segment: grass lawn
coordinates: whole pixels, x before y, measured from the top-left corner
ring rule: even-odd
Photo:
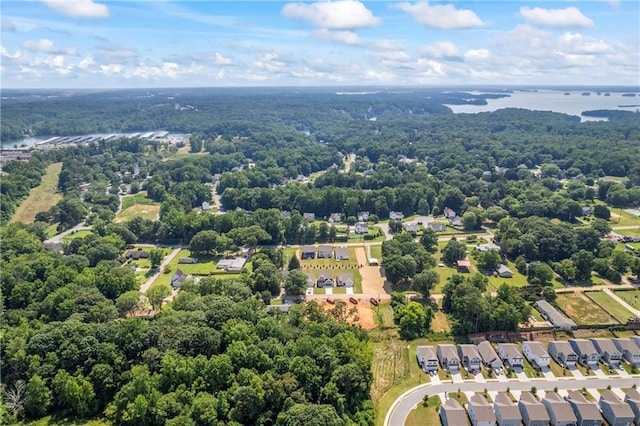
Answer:
[[[591,300],[581,293],[564,293],[558,295],[556,302],[561,309],[572,319],[579,325],[604,324],[613,324],[617,323],[614,318],[605,311],[599,307]]]
[[[380,245],[370,246],[370,251],[371,257],[378,259],[379,262],[383,261],[382,260],[382,246]]]
[[[158,204],[151,205],[145,204],[135,204],[123,210],[115,217],[114,222],[125,222],[130,220],[134,217],[139,216],[152,221],[156,220],[159,214],[160,210],[160,205]]]
[[[615,291],[615,294],[622,299],[627,303],[636,309],[640,309],[640,290],[636,289],[637,290],[631,290],[623,291],[625,290]]]
[[[601,291],[596,292],[585,292],[586,296],[598,303],[607,312],[621,323],[626,324],[628,319],[634,316],[630,311],[621,305],[607,294]]]
[[[368,234],[357,234],[354,232],[350,232],[348,239],[349,242],[356,242],[360,241],[363,242],[376,242],[385,240],[385,234],[380,228],[375,226],[370,226]],[[370,235],[373,239],[367,240],[363,239],[365,235]]]
[[[431,324],[431,329],[435,332],[449,332],[451,329],[451,327],[446,314],[440,310],[434,312],[434,317]]]
[[[85,236],[92,234],[92,230],[80,230],[73,233],[67,235],[62,238],[63,241],[67,242],[75,239],[87,237]]]
[[[489,276],[489,286],[497,290],[503,282],[507,284],[514,287],[523,287],[528,286],[527,277],[518,272],[513,262],[506,260],[505,259],[505,263],[513,273],[513,278],[504,278],[497,276]],[[475,261],[473,258],[472,263],[475,267]]]
[[[122,200],[122,211],[132,206],[137,204],[144,205],[148,205],[159,204],[146,197],[147,194],[145,190],[134,195],[124,196]]]
[[[26,199],[22,201],[11,218],[11,222],[34,223],[36,214],[42,212],[47,211],[62,199],[62,195],[57,192],[58,180],[62,167],[62,163],[53,163],[47,167],[40,184],[30,190]]]
[[[348,246],[349,254],[349,260],[337,260],[333,258],[320,258],[300,260],[301,266],[306,270],[315,268],[328,268],[333,266],[345,268],[343,267],[348,266],[353,267],[357,266],[357,260],[354,246]],[[339,244],[334,246],[334,248],[339,247]]]
[[[430,396],[428,400],[428,404],[426,407],[420,402],[414,410],[410,411],[405,422],[405,426],[440,426],[441,422],[440,421],[438,410],[442,403],[438,395]]]
[[[623,209],[613,208],[609,207],[611,211],[611,217],[609,223],[614,228],[618,226],[640,226],[640,218],[637,217],[627,212]]]
[[[395,328],[394,317],[393,309],[389,303],[384,303],[376,307],[372,307],[374,315],[374,319],[378,327],[383,328]]]

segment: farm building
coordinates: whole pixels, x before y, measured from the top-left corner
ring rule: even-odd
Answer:
[[[555,327],[566,330],[578,328],[577,327],[576,323],[570,319],[556,308],[549,303],[545,300],[540,300],[535,303],[536,309],[540,312],[543,317],[552,323]]]

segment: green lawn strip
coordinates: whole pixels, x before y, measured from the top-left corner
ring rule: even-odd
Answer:
[[[146,197],[146,192],[141,192],[134,195],[126,196],[122,197],[122,211],[136,204],[148,205],[152,205],[159,204]]]
[[[636,289],[637,290],[618,290],[614,291],[615,294],[631,306],[636,309],[640,309],[640,290]]]
[[[629,318],[634,317],[634,316],[630,311],[620,304],[614,299],[610,297],[607,293],[600,291],[596,292],[585,292],[586,296],[593,300],[611,315],[621,323],[625,324]]]
[[[372,245],[370,248],[370,254],[372,258],[376,258],[380,263],[382,260],[382,246],[380,245]]]
[[[419,403],[415,409],[410,411],[405,422],[405,426],[439,426],[441,425],[438,409],[442,404],[442,403],[438,395],[429,396],[427,407],[423,403]]]
[[[91,230],[79,230],[67,235],[62,238],[63,241],[69,241],[80,238],[83,238],[93,233],[92,232]]]
[[[392,307],[389,303],[384,303],[372,308],[374,315],[374,319],[378,327],[385,328],[395,328],[394,319],[394,315]]]

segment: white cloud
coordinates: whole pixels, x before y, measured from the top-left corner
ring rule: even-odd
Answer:
[[[54,42],[48,39],[41,39],[37,40],[26,40],[22,43],[22,47],[27,50],[44,53],[57,54],[64,54],[73,56],[77,56],[77,50],[73,48],[63,48],[56,46]]]
[[[415,20],[421,24],[432,28],[444,30],[477,28],[486,25],[472,10],[466,9],[456,9],[453,4],[431,6],[427,1],[417,3],[411,3],[405,2],[393,6],[411,15]]]
[[[123,65],[119,64],[102,64],[104,65],[100,65],[100,69],[103,74],[120,74],[124,68]]]
[[[457,47],[453,42],[449,41],[439,41],[433,43],[426,46],[422,49],[422,54],[427,57],[438,59],[460,59],[461,55]]]
[[[5,17],[2,17],[0,21],[0,27],[2,32],[13,32],[16,30],[15,26],[12,21]]]
[[[91,66],[95,64],[95,62],[92,57],[88,57],[81,60],[78,65],[78,68],[83,69],[87,69],[91,67]]]
[[[606,53],[612,51],[612,46],[604,40],[595,39],[578,33],[566,32],[559,39],[559,44],[565,51],[578,54],[597,54]]]
[[[233,63],[233,59],[229,57],[224,56],[218,52],[214,52],[213,57],[213,64],[218,65],[232,65]]]
[[[19,58],[21,56],[21,52],[19,50],[12,54],[3,46],[0,46],[0,56],[5,57],[3,58],[15,59]]]
[[[138,53],[135,47],[118,45],[100,45],[95,47],[95,57],[98,62],[105,64],[124,64],[138,61]]]
[[[355,32],[351,31],[332,31],[324,28],[314,31],[314,35],[319,38],[326,40],[333,41],[350,45],[360,45],[361,41],[359,37]]]
[[[520,15],[529,22],[537,25],[553,27],[591,27],[595,25],[592,20],[584,15],[577,7],[568,7],[564,9],[547,9],[536,7],[531,9],[531,8],[525,6],[520,8]]]
[[[352,0],[340,0],[336,1],[309,3],[286,3],[282,9],[282,13],[285,17],[299,20],[308,21],[318,28],[333,29],[350,29],[377,26],[380,22],[380,19],[374,16],[373,13],[358,1]]]
[[[91,0],[42,0],[42,2],[52,9],[53,9],[69,17],[76,18],[108,18],[110,15],[109,11],[106,5],[94,2]]]
[[[483,60],[490,58],[490,54],[489,50],[485,49],[470,49],[466,51],[464,55],[465,59],[470,61]]]

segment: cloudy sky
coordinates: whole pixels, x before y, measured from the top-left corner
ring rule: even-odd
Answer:
[[[282,2],[276,1],[119,1],[73,0],[9,1],[0,2],[2,22],[1,65],[2,88],[84,88],[214,86],[431,85],[480,84],[577,84],[640,85],[640,4],[637,0],[509,1],[382,1],[362,2],[354,0]]]

